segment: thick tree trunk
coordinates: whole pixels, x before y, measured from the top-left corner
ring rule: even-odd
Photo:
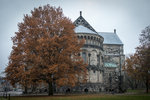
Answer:
[[[27,86],[23,87],[25,88],[24,93],[25,94],[27,94]]]
[[[53,95],[53,86],[52,82],[49,82],[48,85],[48,89],[49,89],[48,93],[49,97],[51,95]]]

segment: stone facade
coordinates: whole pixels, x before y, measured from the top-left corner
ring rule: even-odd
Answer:
[[[82,91],[86,91],[84,90],[85,89],[89,92],[94,92],[107,91],[111,89],[115,89],[118,88],[119,80],[118,76],[121,75],[121,68],[125,58],[123,50],[123,44],[119,38],[116,33],[116,30],[113,31],[115,32],[96,32],[94,28],[82,17],[82,12],[80,12],[80,14],[79,18],[76,19],[74,23],[76,27],[75,26],[75,31],[77,35],[79,40],[82,39],[86,40],[85,41],[85,43],[83,47],[82,46],[82,51],[80,55],[83,57],[84,61],[88,64],[87,69],[88,67],[88,75],[87,79],[88,79],[87,83],[83,85],[82,86]]]
[[[118,87],[119,81],[118,76],[119,76],[121,72],[119,72],[123,69],[121,69],[123,62],[124,64],[125,57],[123,53],[123,45],[113,44],[109,45],[111,44],[105,44],[103,45],[104,51],[104,79],[106,80],[104,80],[106,92],[107,91],[110,89],[117,89]]]
[[[85,41],[85,43],[83,47],[82,46],[82,51],[79,55],[83,57],[84,62],[88,64],[87,68],[88,70],[87,83],[85,84],[80,84],[73,88],[65,86],[61,88],[60,88],[56,91],[65,92],[63,91],[70,92],[97,92],[113,90],[115,89],[116,90],[118,89],[119,81],[119,76],[121,72],[121,67],[124,62],[124,58],[125,58],[123,51],[123,44],[119,38],[116,33],[116,30],[113,31],[115,32],[96,32],[94,28],[82,17],[82,12],[80,12],[80,16],[74,21],[75,28],[74,30],[77,35],[78,39],[80,40],[84,39]]]

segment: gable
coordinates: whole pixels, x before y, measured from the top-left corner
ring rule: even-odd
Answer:
[[[80,15],[74,22],[75,27],[79,27],[77,26],[81,25],[96,33],[97,33],[93,27],[82,17],[82,12],[80,10]]]

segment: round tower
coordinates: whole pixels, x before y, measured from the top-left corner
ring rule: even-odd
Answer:
[[[82,17],[82,12],[80,12],[80,16],[75,20],[74,25],[75,25],[75,29],[74,30],[77,35],[78,39],[80,40],[84,39],[85,41],[85,43],[83,47],[82,48],[82,52],[80,54],[82,57],[84,61],[84,62],[88,64],[87,69],[88,69],[88,73],[87,82],[84,86],[84,88],[82,87],[84,90],[99,92],[100,91],[103,89],[103,72],[104,74],[103,67],[103,44],[104,38],[96,32],[94,28]]]

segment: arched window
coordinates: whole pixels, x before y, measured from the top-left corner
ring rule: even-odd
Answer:
[[[100,55],[97,55],[97,65],[100,66]]]
[[[90,62],[91,65],[97,65],[97,53],[94,49],[91,53]]]
[[[84,52],[82,53],[82,57],[84,61],[85,63],[86,61],[86,52]]]

